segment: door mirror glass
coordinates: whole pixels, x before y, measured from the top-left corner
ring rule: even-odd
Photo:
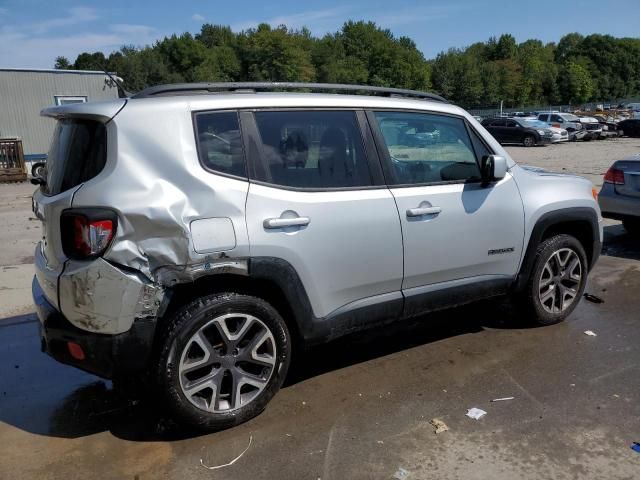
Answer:
[[[507,163],[505,157],[497,155],[487,155],[482,157],[481,171],[483,184],[486,185],[493,181],[501,179],[505,177],[507,170]]]

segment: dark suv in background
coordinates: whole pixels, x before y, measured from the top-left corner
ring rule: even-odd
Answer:
[[[495,118],[491,119],[485,119],[482,124],[500,144],[521,144],[527,147],[538,145],[546,145],[552,142],[553,132],[549,129],[536,127],[528,124],[525,120],[510,118]]]

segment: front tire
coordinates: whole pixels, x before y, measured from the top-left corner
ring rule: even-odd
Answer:
[[[534,136],[530,135],[526,135],[523,140],[523,145],[526,147],[532,147],[536,145],[536,140]]]
[[[539,245],[536,254],[534,265],[521,299],[520,304],[526,316],[537,325],[548,325],[559,323],[572,313],[583,294],[586,284],[588,269],[586,253],[580,242],[575,237],[565,234],[560,234],[547,239]]]
[[[199,429],[210,431],[224,429],[244,422],[260,414],[284,382],[291,359],[291,339],[286,324],[278,312],[269,304],[260,298],[232,293],[224,293],[207,296],[196,300],[175,313],[169,321],[163,338],[157,374],[158,385],[168,406],[180,420]]]

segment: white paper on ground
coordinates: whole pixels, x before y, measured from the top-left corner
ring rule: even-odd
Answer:
[[[475,408],[468,409],[468,411],[466,415],[470,418],[478,420],[479,419],[486,415],[487,412],[478,408],[473,407]]]

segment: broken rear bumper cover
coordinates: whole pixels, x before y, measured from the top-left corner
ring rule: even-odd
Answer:
[[[115,335],[95,333],[80,329],[67,320],[46,298],[35,276],[32,283],[32,293],[38,317],[43,350],[59,362],[68,364],[105,378],[112,378],[117,375],[124,375],[142,372],[148,364],[151,353],[156,324],[155,319],[147,318],[137,319],[132,325],[129,331]],[[84,359],[80,360],[72,356],[68,347],[68,341],[78,344],[84,353]]]

